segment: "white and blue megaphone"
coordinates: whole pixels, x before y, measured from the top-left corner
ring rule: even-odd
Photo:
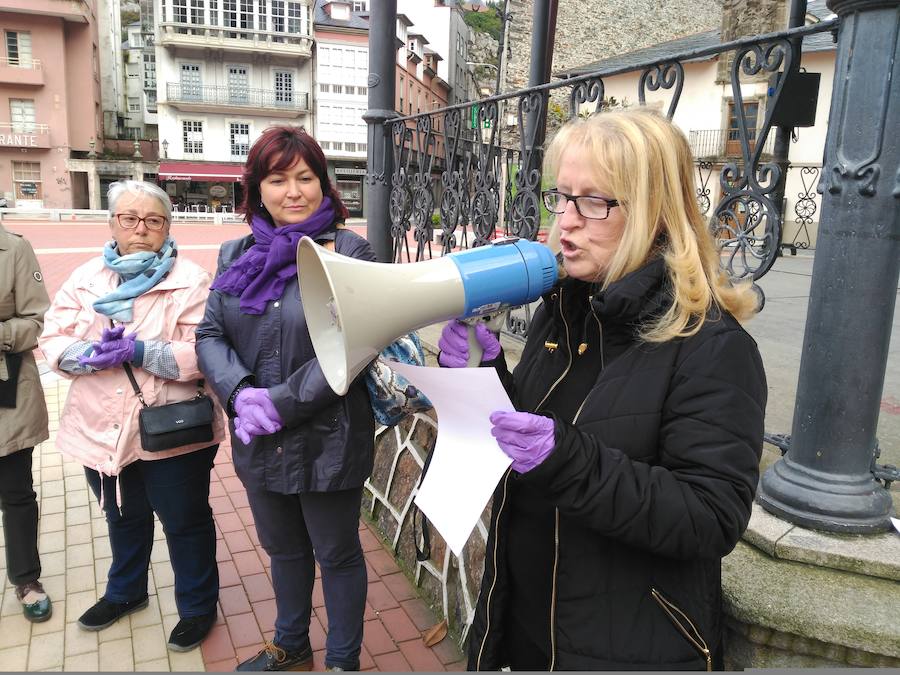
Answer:
[[[331,388],[340,395],[345,394],[352,382],[384,348],[397,338],[414,330],[444,320],[482,316],[534,301],[551,288],[557,280],[557,263],[551,251],[542,244],[515,238],[497,240],[490,245],[450,254],[429,261],[407,264],[387,264],[362,261],[333,253],[304,236],[298,245],[297,260],[299,283],[307,325],[320,366]]]

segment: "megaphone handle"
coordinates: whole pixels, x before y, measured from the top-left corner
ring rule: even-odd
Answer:
[[[467,363],[467,367],[476,367],[480,366],[483,353],[483,349],[476,336],[475,329],[475,324],[469,323],[467,327],[469,357]]]

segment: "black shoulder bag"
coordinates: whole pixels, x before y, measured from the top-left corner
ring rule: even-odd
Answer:
[[[126,362],[122,364],[136,395],[142,404],[139,414],[139,427],[142,447],[145,451],[152,452],[163,451],[197,443],[212,441],[214,411],[213,402],[203,391],[204,380],[197,380],[198,392],[194,398],[165,405],[152,407],[147,405],[133,374],[130,364]]]

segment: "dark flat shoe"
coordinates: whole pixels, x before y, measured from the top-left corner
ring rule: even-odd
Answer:
[[[180,652],[190,651],[199,645],[206,637],[215,624],[218,612],[214,611],[209,614],[192,617],[182,618],[171,632],[167,645],[170,650]]]
[[[114,603],[102,598],[79,618],[77,622],[82,629],[89,631],[99,631],[115,623],[119,618],[140,610],[148,606],[149,601],[147,595],[143,599],[122,603]]]

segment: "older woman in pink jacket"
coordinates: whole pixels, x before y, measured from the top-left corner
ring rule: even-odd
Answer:
[[[167,195],[155,185],[132,180],[112,184],[109,193],[110,229],[112,237],[101,256],[76,269],[57,294],[47,315],[40,345],[51,368],[72,380],[56,439],[58,449],[84,465],[87,480],[105,512],[113,556],[105,595],[78,619],[80,628],[96,632],[148,604],[148,573],[156,512],[163,524],[175,577],[175,598],[181,620],[171,632],[168,648],[181,652],[198,646],[215,623],[218,586],[214,521],[208,500],[210,473],[219,442],[224,438],[224,425],[218,409],[214,417],[214,440],[159,452],[143,451],[139,434],[138,415],[141,405],[122,365],[128,362],[147,405],[160,405],[192,398],[203,385],[194,350],[194,329],[203,316],[211,276],[193,262],[177,256],[176,242],[169,236],[171,206]]]

